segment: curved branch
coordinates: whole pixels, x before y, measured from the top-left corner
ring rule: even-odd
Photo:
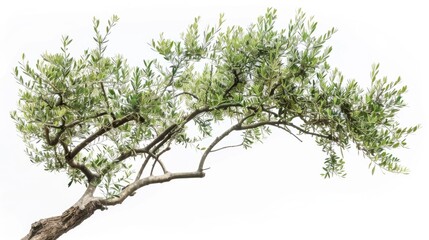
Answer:
[[[80,151],[97,138],[101,136],[105,133],[109,131],[114,128],[116,128],[130,121],[135,119],[135,118],[134,114],[129,114],[120,119],[114,121],[110,124],[101,128],[97,131],[91,135],[79,144],[67,155],[66,154],[66,159],[73,159]]]
[[[254,115],[255,114],[251,114],[242,119],[240,121],[229,128],[220,135],[217,137],[215,139],[207,148],[203,154],[200,160],[199,166],[198,167],[198,171],[203,171],[205,161],[210,152],[212,152],[213,148],[221,141],[226,137],[232,132],[236,130],[240,130],[242,124],[245,120]]]
[[[80,170],[83,174],[87,177],[88,183],[91,183],[93,179],[100,177],[99,174],[93,172],[83,164],[78,163],[73,160],[73,158],[69,158],[66,156],[70,156],[70,152],[68,148],[67,144],[62,141],[60,141],[61,146],[63,147],[66,158],[66,162],[71,168]]]
[[[199,100],[199,98],[195,95],[191,93],[187,92],[183,92],[179,93],[173,96],[172,98],[175,98],[182,95],[188,95],[192,97],[197,100]]]
[[[100,199],[99,202],[105,206],[121,204],[124,200],[139,189],[147,185],[158,183],[168,182],[174,179],[195,178],[201,178],[205,176],[204,172],[197,171],[193,172],[189,172],[169,173],[169,172],[162,175],[154,176],[150,176],[136,181],[132,183],[122,190],[118,197],[113,198],[109,199]]]
[[[159,153],[156,155],[155,156],[152,152],[148,152],[148,156],[143,163],[136,177],[136,180],[140,179],[143,172],[151,157],[152,158],[154,159],[154,162],[151,169],[150,175],[153,175],[154,168],[156,163],[159,163],[163,171],[163,173],[167,173],[168,172],[163,162],[159,159],[161,155],[170,150],[169,144],[168,146]],[[156,151],[160,146],[158,145],[155,150]]]
[[[143,172],[151,157],[152,156],[148,155],[140,168],[139,171],[136,176],[135,181],[135,182],[140,179],[142,174],[143,174]]]
[[[154,175],[153,174],[153,173],[156,163],[158,163],[162,169],[164,174],[167,173],[168,173],[164,164],[159,158],[159,157],[155,159],[151,169],[150,176]]]

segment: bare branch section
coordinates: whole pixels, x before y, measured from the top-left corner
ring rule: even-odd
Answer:
[[[205,176],[205,172],[196,171],[193,172],[166,173],[162,175],[154,176],[150,176],[136,181],[125,188],[118,197],[113,198],[109,199],[104,199],[100,200],[100,203],[106,206],[113,205],[121,204],[126,198],[139,189],[147,185],[153,184],[160,183],[168,182],[174,179],[193,178],[201,178]]]
[[[291,123],[283,123],[283,124],[294,128],[301,132],[309,135],[318,137],[327,139],[333,141],[338,141],[338,140],[335,136],[331,135],[325,135],[308,131],[302,128]]]

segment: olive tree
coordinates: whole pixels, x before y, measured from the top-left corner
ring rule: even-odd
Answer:
[[[42,219],[32,224],[29,232],[23,239],[55,239],[81,223],[96,211],[121,203],[144,186],[186,178],[201,178],[205,176],[205,163],[211,153],[233,147],[248,148],[267,137],[273,129],[277,129],[299,140],[301,135],[310,135],[325,154],[322,177],[345,176],[343,150],[353,147],[369,160],[372,171],[378,168],[388,172],[403,173],[408,172],[388,150],[406,146],[406,137],[417,130],[418,126],[400,127],[395,115],[405,105],[402,97],[407,86],[401,86],[400,79],[393,81],[378,77],[379,65],[372,66],[370,86],[364,89],[354,80],[345,80],[339,70],[331,68],[327,61],[332,48],[324,45],[336,30],[332,29],[319,36],[316,32],[317,23],[299,10],[285,30],[275,27],[276,9],[269,9],[257,21],[246,28],[238,26],[224,27],[224,18],[221,14],[217,25],[200,29],[198,17],[177,40],[166,39],[163,35],[149,43],[161,58],[144,60],[142,66],[130,67],[123,55],[106,56],[108,37],[119,18],[114,16],[102,28],[98,19],[93,20],[95,46],[78,57],[71,56],[68,49],[73,40],[67,36],[63,37],[59,53],[46,53],[31,65],[24,56],[13,72],[20,86],[18,109],[11,114],[26,146],[26,151],[31,162],[42,165],[46,171],[62,172],[68,175],[71,184],[83,184],[87,189],[75,204],[58,216]],[[194,169],[183,172],[171,172],[165,162],[166,152],[178,147],[195,148],[200,154]],[[234,133],[236,142],[224,141]]]

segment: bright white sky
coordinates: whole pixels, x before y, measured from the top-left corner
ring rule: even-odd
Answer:
[[[8,114],[15,108],[17,100],[17,86],[11,73],[23,51],[31,59],[36,59],[45,51],[59,51],[61,35],[69,35],[74,39],[72,50],[79,53],[92,44],[92,16],[105,20],[115,13],[122,19],[112,33],[109,49],[110,53],[120,53],[129,59],[131,64],[141,64],[142,60],[154,56],[146,43],[165,31],[166,36],[175,37],[200,14],[203,23],[215,23],[219,13],[225,12],[228,24],[248,25],[269,7],[278,8],[278,26],[284,28],[300,7],[309,15],[314,15],[319,24],[320,34],[333,26],[339,30],[329,43],[334,49],[330,59],[331,66],[337,67],[349,78],[354,78],[364,85],[368,83],[371,63],[381,62],[381,74],[393,79],[400,75],[409,88],[406,100],[410,105],[400,114],[399,120],[406,125],[422,124],[423,128],[409,139],[409,148],[396,153],[411,170],[411,175],[382,174],[379,170],[373,177],[367,167],[368,161],[352,151],[347,155],[347,178],[325,180],[319,176],[324,156],[309,137],[301,144],[292,137],[276,133],[265,142],[248,151],[234,150],[212,156],[207,162],[211,168],[204,179],[182,180],[145,188],[122,204],[96,214],[60,239],[209,239],[351,239],[429,239],[429,197],[428,190],[429,176],[426,138],[428,134],[429,112],[427,105],[427,75],[429,50],[428,37],[429,9],[423,1],[347,1],[244,1],[222,0],[206,2],[197,0],[177,1],[160,0],[151,2],[122,0],[84,1],[13,0],[0,2],[0,97],[1,138],[0,195],[0,239],[18,239],[25,235],[34,221],[59,214],[74,203],[84,190],[80,187],[67,188],[67,177],[44,172],[42,167],[32,166],[24,152],[24,147]],[[175,159],[189,164],[185,153]]]

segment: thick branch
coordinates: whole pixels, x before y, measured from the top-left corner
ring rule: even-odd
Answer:
[[[62,235],[79,225],[84,221],[93,215],[96,210],[103,210],[104,206],[97,201],[90,201],[82,208],[75,206],[73,206],[68,209],[59,216],[42,219],[38,221],[33,223],[29,232],[22,240],[53,240],[57,239]]]
[[[108,199],[104,199],[100,200],[100,203],[106,206],[111,205],[121,204],[126,198],[139,189],[147,185],[158,183],[168,182],[174,179],[191,178],[201,178],[205,176],[204,172],[196,171],[194,172],[190,172],[170,173],[166,173],[162,175],[156,176],[150,176],[136,181],[127,186],[119,195],[119,196],[114,198]]]

